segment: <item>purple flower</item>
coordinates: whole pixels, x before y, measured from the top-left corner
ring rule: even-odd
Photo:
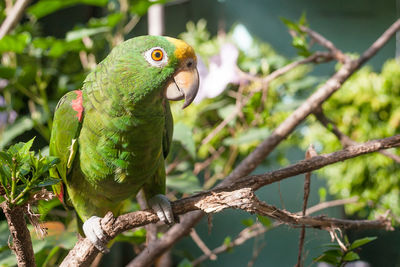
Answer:
[[[206,98],[213,98],[217,96],[223,92],[229,83],[239,84],[239,75],[237,71],[237,65],[236,63],[239,55],[239,51],[234,45],[230,43],[225,43],[220,49],[220,53],[210,58],[209,63],[208,69],[199,56],[198,59],[198,69],[200,78],[200,82],[199,91],[194,101],[194,102],[199,103]]]

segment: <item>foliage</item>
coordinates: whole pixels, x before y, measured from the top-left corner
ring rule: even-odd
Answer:
[[[360,142],[392,136],[400,131],[400,66],[396,60],[389,60],[384,65],[380,73],[375,72],[369,67],[365,67],[353,75],[338,92],[333,95],[323,106],[324,112],[338,127],[341,131],[354,140]],[[400,215],[400,180],[399,175],[400,167],[391,159],[378,153],[374,153],[323,168],[320,172],[327,180],[330,192],[341,198],[346,198],[359,195],[360,200],[357,204],[347,205],[345,210],[350,213],[358,212],[363,217],[368,216],[375,217],[389,209],[398,216]],[[330,131],[310,118],[308,128],[305,132],[303,145],[317,142],[321,152],[331,152],[341,148],[340,142]],[[389,151],[396,154],[396,150]]]
[[[345,245],[345,249],[340,246],[341,245],[336,244],[332,245],[332,244],[325,245],[330,248],[322,253],[319,257],[314,258],[314,261],[319,262],[325,262],[334,266],[340,267],[346,265],[346,263],[354,261],[361,259],[360,258],[357,252],[361,246],[365,245],[376,239],[376,237],[366,237],[364,238],[358,239],[351,243],[345,238],[346,243]]]
[[[23,205],[35,191],[59,182],[59,180],[49,177],[48,173],[49,169],[59,162],[59,158],[48,156],[44,156],[39,152],[37,156],[30,150],[34,139],[32,139],[26,143],[21,142],[11,146],[5,151],[0,151],[0,178],[1,188],[4,193],[2,193],[6,201],[13,205]]]
[[[311,55],[310,49],[310,45],[307,40],[308,36],[301,28],[302,26],[304,27],[308,26],[306,19],[306,15],[303,11],[303,13],[298,22],[294,22],[287,19],[283,17],[281,17],[281,19],[289,29],[290,32],[293,38],[292,43],[293,47],[295,47],[297,51],[297,53],[301,56],[306,56],[304,57]]]

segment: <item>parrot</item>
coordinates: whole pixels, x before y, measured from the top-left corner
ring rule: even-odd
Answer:
[[[60,179],[60,183],[52,187],[61,202],[72,205],[81,221],[83,234],[103,253],[108,251],[107,244],[103,242],[105,235],[100,223],[101,218],[110,210],[114,216],[121,214],[124,201],[134,197],[142,188],[148,205],[157,215],[161,221],[171,225],[175,221],[170,203],[165,195],[166,183],[165,160],[171,147],[173,130],[173,121],[169,101],[184,100],[182,109],[190,105],[196,96],[199,86],[199,78],[196,55],[194,49],[182,40],[164,36],[139,36],[127,40],[114,47],[106,58],[99,63],[86,77],[80,90],[70,91],[59,100],[55,110],[49,148],[49,155],[58,157],[60,161],[51,171],[51,176]]]

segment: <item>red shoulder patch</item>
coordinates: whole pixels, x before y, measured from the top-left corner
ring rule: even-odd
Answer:
[[[82,101],[82,91],[80,90],[76,90],[74,91],[77,95],[77,96],[75,100],[72,100],[72,107],[77,113],[76,115],[80,123],[82,121],[82,117],[84,109]]]
[[[61,203],[64,203],[64,186],[61,182],[60,185],[60,191],[55,193],[57,194],[56,195],[58,199],[59,199]]]

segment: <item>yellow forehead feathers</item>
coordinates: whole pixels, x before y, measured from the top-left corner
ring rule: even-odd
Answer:
[[[185,42],[181,40],[169,37],[165,37],[166,39],[175,45],[176,49],[174,53],[174,54],[179,61],[182,61],[188,58],[192,58],[192,59],[196,60],[196,57],[194,49],[189,45]]]

